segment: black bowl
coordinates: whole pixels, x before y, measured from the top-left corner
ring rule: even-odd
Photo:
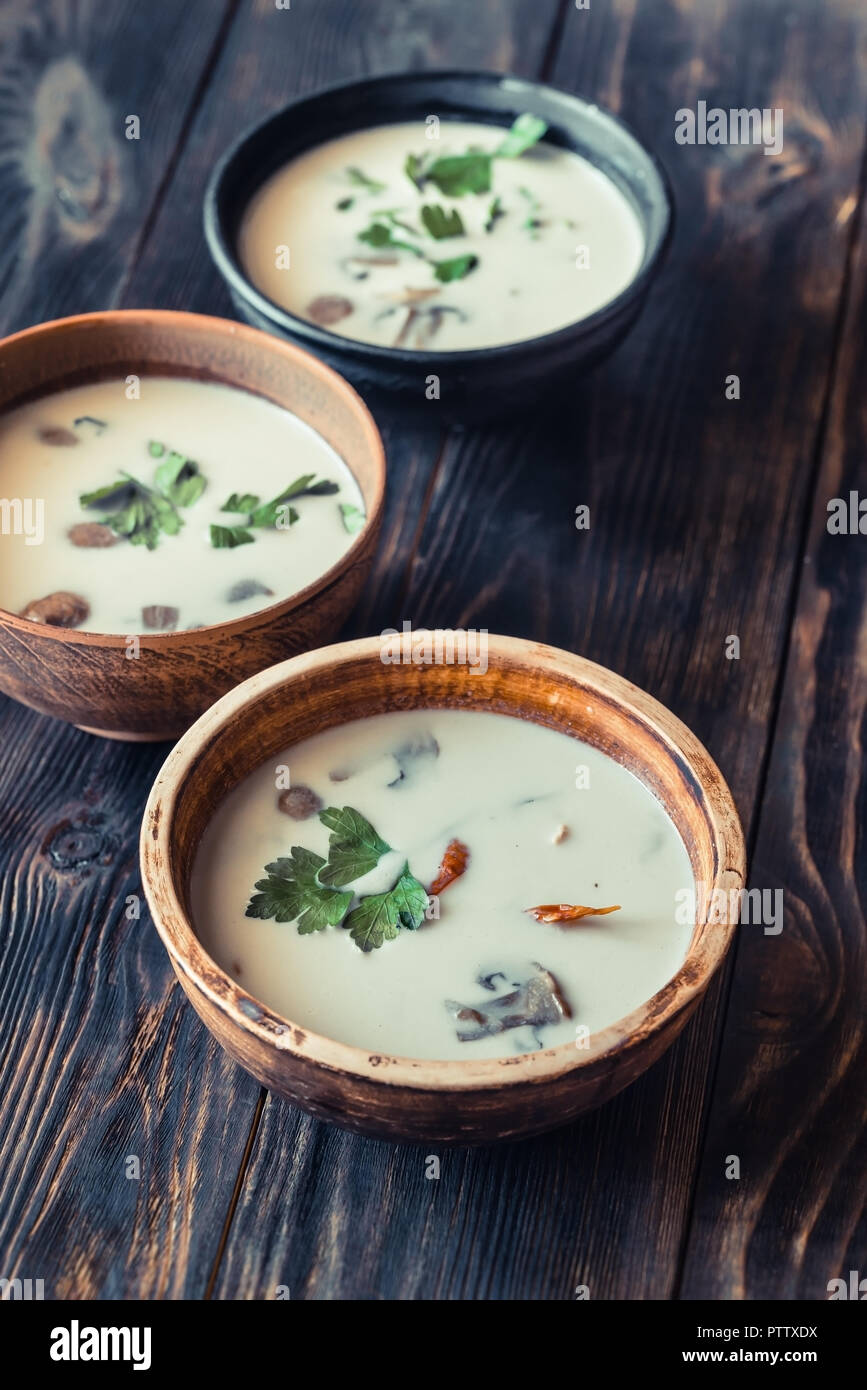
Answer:
[[[290,105],[243,135],[214,170],[205,195],[205,232],[210,251],[241,316],[254,325],[289,339],[324,359],[368,395],[431,406],[426,393],[430,375],[439,377],[440,402],[447,415],[490,416],[535,400],[541,388],[555,388],[574,381],[613,350],[637,318],[671,236],[673,203],[668,180],[659,162],[620,119],[599,106],[546,85],[494,73],[457,71],[394,74],[333,86]],[[536,114],[548,123],[547,141],[578,153],[605,173],[627,198],[639,218],[645,240],[644,258],[632,282],[614,299],[589,316],[553,333],[495,347],[453,352],[422,351],[357,342],[302,319],[275,304],[252,285],[242,269],[236,248],[240,220],[254,192],[284,163],[323,142],[361,128],[422,118],[434,111],[442,119],[478,120],[507,127],[524,111]]]

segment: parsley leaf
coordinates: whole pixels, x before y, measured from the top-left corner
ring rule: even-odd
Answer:
[[[424,918],[428,897],[423,885],[410,873],[406,862],[399,880],[389,892],[364,897],[345,919],[344,926],[362,951],[367,952],[380,947],[386,941],[395,939],[401,927],[415,930]]]
[[[249,530],[242,526],[223,526],[211,523],[210,528],[210,538],[212,547],[218,548],[234,549],[241,545],[254,542],[255,538]]]
[[[298,514],[294,508],[287,508],[286,504],[290,499],[306,495],[331,495],[339,491],[339,484],[328,480],[314,482],[315,474],[303,475],[269,502],[254,508],[250,514],[248,525],[256,527],[274,526],[281,517],[287,517],[290,525],[298,520]]]
[[[478,257],[472,254],[466,254],[448,260],[430,262],[435,268],[435,276],[439,281],[447,283],[464,278],[468,274],[478,265]]]
[[[459,213],[456,209],[448,210],[439,205],[423,205],[421,212],[421,221],[431,236],[437,240],[465,234],[465,228]]]
[[[364,188],[371,193],[380,193],[384,191],[386,185],[381,182],[369,177],[359,167],[349,167],[346,171],[347,176],[352,184]]]
[[[417,189],[421,191],[425,181],[428,164],[426,157],[409,153],[404,164],[404,172]]]
[[[177,506],[190,506],[201,496],[206,486],[206,481],[200,472],[198,464],[176,451],[168,451],[164,445],[157,445],[154,440],[148,445],[151,455],[162,459],[155,472],[155,486]],[[156,446],[162,450],[159,455],[154,452]]]
[[[548,128],[547,123],[540,118],[529,113],[523,113],[516,118],[508,134],[494,153],[496,157],[505,158],[519,157],[544,136]]]
[[[497,221],[505,215],[505,210],[498,195],[492,201],[489,208],[487,218],[484,225],[484,230],[488,233],[492,232],[495,226]]]
[[[330,837],[328,863],[320,873],[320,882],[331,886],[341,887],[372,870],[384,854],[390,852],[391,848],[377,833],[372,825],[358,812],[350,807],[339,808],[329,807],[319,812],[319,819],[332,833]]]
[[[256,494],[241,494],[233,493],[221,509],[225,512],[249,514],[259,505],[261,498]]]
[[[361,950],[368,952],[395,938],[401,928],[415,931],[425,919],[429,898],[425,886],[411,874],[406,860],[394,885],[386,892],[361,896],[352,909],[353,891],[340,891],[346,884],[370,871],[390,849],[367,820],[352,807],[330,807],[319,812],[319,820],[331,831],[328,860],[298,845],[291,848],[290,855],[265,866],[267,878],[257,881],[245,914],[249,917],[287,922],[297,920],[299,933],[308,934],[332,926],[344,926]]]
[[[255,883],[257,893],[252,896],[246,910],[246,916],[262,919],[274,918],[278,922],[297,920],[299,934],[310,934],[330,926],[338,926],[344,920],[353,894],[322,887],[317,878],[317,873],[326,862],[320,855],[296,845],[288,858],[282,857],[265,866],[268,877]]]
[[[493,155],[475,151],[462,155],[441,157],[428,167],[424,175],[425,179],[435,184],[442,194],[449,197],[459,197],[469,193],[482,193],[490,191]]]
[[[349,534],[354,534],[361,530],[365,523],[366,516],[363,510],[353,504],[345,503],[339,503],[339,507],[344,528]]]
[[[183,523],[172,501],[142,483],[131,475],[124,473],[121,481],[79,496],[81,507],[100,506],[114,510],[101,521],[118,535],[125,537],[133,544],[144,545],[150,550],[156,549],[161,531],[170,536],[178,533]]]
[[[521,187],[519,191],[529,204],[527,215],[521,225],[523,229],[529,231],[532,238],[537,239],[540,228],[544,226],[544,221],[539,215],[542,205],[532,192],[525,187]]]
[[[405,249],[417,256],[423,256],[424,252],[418,247],[412,244],[394,237],[390,226],[382,222],[373,222],[370,227],[359,233],[357,239],[373,247],[378,248],[386,247],[396,249]]]

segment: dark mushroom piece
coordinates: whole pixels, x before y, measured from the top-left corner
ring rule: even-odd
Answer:
[[[469,1006],[447,999],[445,1006],[455,1021],[458,1041],[469,1042],[516,1028],[528,1026],[535,1028],[557,1023],[571,1016],[571,1011],[555,977],[536,962],[537,973],[509,993],[475,1006]]]
[[[307,307],[307,313],[314,322],[322,326],[329,326],[352,314],[354,310],[354,305],[350,300],[342,296],[334,295],[326,295],[315,298]]]
[[[311,788],[305,785],[297,785],[282,791],[277,800],[278,809],[292,818],[299,821],[309,819],[318,813],[323,807],[323,801]]]
[[[67,628],[77,627],[87,619],[90,614],[90,607],[84,599],[73,593],[66,591],[59,591],[32,602],[21,612],[21,616],[29,621]]]
[[[274,591],[262,583],[256,580],[243,580],[235,583],[227,593],[227,602],[239,602],[255,596],[274,596]]]
[[[70,429],[63,427],[44,427],[39,429],[38,434],[40,441],[48,445],[58,447],[70,447],[78,445],[80,441],[79,437]]]
[[[176,607],[160,605],[150,605],[142,608],[142,620],[146,629],[158,631],[170,631],[176,629],[180,611]]]
[[[116,544],[120,538],[107,526],[93,521],[74,524],[67,533],[69,539],[74,546],[81,548],[107,548]]]

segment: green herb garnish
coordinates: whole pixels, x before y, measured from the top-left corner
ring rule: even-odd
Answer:
[[[423,178],[433,183],[444,196],[457,197],[470,194],[490,192],[492,172],[492,155],[477,151],[462,155],[441,157],[428,166]]]
[[[545,225],[539,214],[542,205],[532,192],[525,187],[521,187],[519,191],[529,204],[528,213],[521,225],[523,229],[529,231],[534,240],[538,235],[538,231]]]
[[[465,234],[465,228],[459,213],[456,209],[448,210],[439,205],[424,205],[421,211],[421,220],[426,229],[434,239],[438,240]]]
[[[319,819],[331,831],[328,863],[320,873],[320,881],[334,887],[341,887],[373,869],[384,854],[390,852],[391,848],[377,833],[369,821],[351,807],[338,808],[332,807],[319,812]]]
[[[220,510],[226,512],[250,514],[259,504],[261,499],[258,495],[233,493]]]
[[[341,503],[339,507],[344,528],[350,534],[354,534],[361,530],[365,523],[366,516],[363,510],[353,504]]]
[[[216,548],[231,548],[256,540],[249,528],[275,527],[280,521],[284,530],[299,521],[299,513],[288,505],[289,500],[304,495],[329,496],[339,491],[339,484],[326,479],[315,482],[315,474],[302,475],[292,484],[270,501],[260,505],[259,495],[233,493],[220,510],[244,516],[244,523],[230,527],[212,525],[210,529],[211,543]]]
[[[473,149],[462,155],[447,155],[430,162],[419,156],[408,155],[403,170],[420,191],[428,181],[433,182],[443,195],[453,197],[490,192],[493,162],[497,158],[518,158],[547,133],[547,125],[542,119],[524,112],[517,117],[501,144],[490,154]]]
[[[517,117],[504,140],[494,153],[498,158],[514,158],[519,157],[544,136],[548,128],[547,123],[540,118],[529,113],[523,113]]]
[[[155,472],[155,483],[157,488],[176,505],[187,507],[193,504],[202,494],[206,486],[206,481],[200,472],[198,464],[176,451],[170,450],[164,445],[151,441],[148,447],[152,457],[162,459]]]
[[[353,894],[325,887],[318,881],[317,873],[327,863],[320,855],[296,845],[290,852],[290,858],[282,857],[264,867],[269,878],[255,882],[258,891],[251,899],[246,911],[246,916],[262,919],[274,919],[278,922],[297,920],[299,934],[308,934],[342,922],[350,906]]]
[[[489,207],[486,221],[484,225],[484,230],[488,233],[492,232],[495,226],[497,221],[505,215],[505,210],[498,195],[492,201]]]
[[[303,475],[271,501],[255,508],[251,513],[248,524],[254,527],[263,527],[274,526],[281,517],[286,518],[288,512],[289,525],[298,520],[298,513],[292,508],[287,509],[286,505],[289,500],[304,495],[331,495],[339,491],[339,485],[329,480],[321,480],[318,484],[314,482],[315,474]]]
[[[361,950],[367,952],[380,947],[386,941],[395,939],[401,927],[414,931],[423,921],[429,898],[424,887],[409,871],[405,862],[399,880],[389,892],[363,897],[350,913],[343,924]]]
[[[384,222],[374,222],[371,226],[358,234],[358,240],[376,248],[389,247],[387,248],[405,249],[420,257],[425,254],[419,247],[394,237],[392,228]]]
[[[158,441],[150,441],[147,448],[150,458],[161,460],[155,472],[155,487],[149,487],[129,473],[122,472],[120,480],[79,497],[79,504],[85,508],[100,506],[111,512],[100,522],[133,544],[144,545],[150,550],[156,549],[160,534],[176,535],[184,524],[176,508],[190,506],[200,497],[207,484],[196,463]],[[90,417],[80,417],[79,422],[87,420],[100,425]]]
[[[211,523],[210,528],[210,538],[212,547],[217,548],[233,549],[245,544],[254,542],[255,538],[245,526],[223,526]]]
[[[425,181],[428,164],[427,157],[418,156],[413,154],[409,154],[404,165],[404,172],[417,189],[421,191]]]
[[[466,254],[461,256],[446,260],[431,263],[435,268],[434,272],[437,279],[444,283],[449,283],[463,278],[471,272],[478,264],[478,257],[472,254]]]
[[[73,428],[77,429],[81,426],[86,424],[94,427],[95,436],[101,435],[107,428],[107,422],[87,415],[76,418],[73,422]]]
[[[349,883],[372,870],[391,849],[365,817],[351,807],[330,807],[319,812],[319,819],[331,832],[328,859],[296,845],[287,856],[265,866],[268,878],[258,881],[245,913],[248,917],[286,922],[297,920],[299,934],[309,934],[329,926],[344,926],[361,950],[368,952],[395,938],[401,928],[414,931],[422,924],[428,904],[428,892],[404,864],[396,883],[386,892],[361,896],[352,910],[353,891],[341,891]]]
[[[371,193],[380,193],[384,191],[386,185],[368,176],[358,167],[351,167],[346,170],[347,177],[354,185],[365,188]]]
[[[337,202],[335,206],[338,211],[345,211],[351,209],[355,201],[354,197],[350,196],[343,198]]]

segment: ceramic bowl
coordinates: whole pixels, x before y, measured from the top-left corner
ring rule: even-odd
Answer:
[[[149,741],[178,737],[217,697],[253,673],[331,638],[355,602],[372,563],[382,515],[385,486],[385,458],[379,433],[363,402],[343,379],[308,353],[249,327],[221,319],[170,311],[128,310],[90,314],[46,323],[13,335],[0,343],[0,412],[47,393],[108,376],[122,377],[130,373],[188,377],[243,388],[290,410],[317,430],[345,460],[361,488],[368,520],[342,558],[306,588],[258,612],[191,631],[141,634],[139,659],[127,659],[127,638],[35,623],[0,608],[0,690],[27,705],[107,737]]]
[[[382,395],[431,408],[425,385],[431,373],[441,378],[441,406],[450,414],[484,417],[532,402],[540,393],[570,383],[612,351],[636,320],[659,268],[673,228],[673,203],[668,181],[658,161],[624,122],[602,107],[543,84],[488,72],[419,72],[378,77],[332,87],[293,103],[244,134],[215,168],[205,197],[205,231],[210,251],[240,314],[249,321],[316,351],[373,399]],[[461,119],[508,126],[522,111],[538,115],[549,124],[548,141],[582,155],[614,181],[636,212],[645,237],[645,253],[634,279],[617,297],[591,315],[552,334],[495,347],[457,352],[416,351],[356,342],[285,311],[253,286],[240,263],[237,246],[239,224],[253,194],[281,165],[321,143],[360,128],[423,119],[433,111],[444,121]]]
[[[357,1131],[394,1139],[466,1144],[518,1137],[550,1129],[607,1100],[647,1069],[668,1048],[693,1012],[730,946],[735,923],[708,923],[707,903],[713,890],[738,891],[744,884],[745,856],[741,827],[729,790],[708,753],[683,724],[655,700],[610,671],[577,656],[525,640],[489,636],[487,672],[458,665],[383,665],[379,637],[341,644],[295,658],[251,678],[217,703],[182,738],[161,770],[146,807],[141,840],[142,879],[154,922],[185,992],[212,1035],[262,1084],[320,1117]],[[420,707],[471,708],[513,715],[585,740],[633,772],[661,802],[684,840],[696,881],[706,885],[686,958],[674,977],[640,1008],[591,1037],[589,1047],[569,1045],[494,1059],[434,1061],[402,1058],[339,1043],[279,1015],[239,986],[202,949],[190,915],[190,878],[197,846],[220,800],[245,776],[289,745],[332,726],[377,713]]]

